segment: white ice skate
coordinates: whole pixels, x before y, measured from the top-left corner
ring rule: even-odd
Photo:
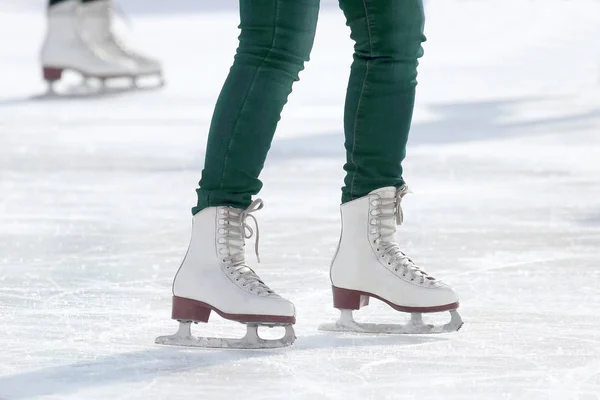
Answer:
[[[459,330],[463,323],[457,311],[459,304],[457,293],[449,286],[434,278],[421,269],[401,251],[395,239],[396,225],[401,225],[403,218],[401,200],[408,191],[407,186],[399,188],[387,187],[373,191],[368,195],[345,204],[341,206],[342,222],[341,238],[331,268],[334,307],[340,309],[342,317],[335,323],[323,324],[318,329],[330,331],[347,331],[369,333],[389,333],[406,334],[450,332]],[[388,304],[395,310],[412,314],[411,320],[406,324],[367,324],[357,323],[353,318],[352,311],[368,305],[370,296]],[[451,311],[451,321],[443,326],[424,325],[421,313],[444,312]]]
[[[97,47],[116,58],[126,59],[134,63],[136,68],[135,75],[136,79],[148,76],[156,76],[159,80],[160,85],[164,85],[162,66],[159,61],[141,53],[125,43],[125,41],[114,32],[113,28],[114,12],[112,0],[99,0],[81,4],[81,16],[83,23],[83,27],[85,34],[89,39]]]
[[[244,251],[245,239],[252,237],[253,231],[246,221],[250,217],[256,222],[255,218],[251,213],[263,208],[262,200],[256,200],[245,210],[226,207],[209,207],[194,215],[191,242],[184,260],[174,280],[173,293],[172,318],[180,322],[180,329],[175,335],[158,337],[155,343],[162,344],[197,347],[220,348],[272,348],[289,346],[295,341],[295,334],[292,326],[295,322],[295,310],[292,303],[278,295],[262,282],[255,272],[246,265]],[[246,324],[248,332],[243,339],[198,338],[191,335],[190,327],[192,322],[208,322],[212,310],[224,318]],[[257,326],[284,326],[286,331],[284,337],[278,340],[264,340],[257,335]],[[258,257],[258,226],[256,225],[256,251]]]
[[[136,64],[130,60],[116,56],[94,45],[82,32],[79,8],[79,2],[75,0],[68,0],[51,7],[48,13],[48,25],[47,34],[41,52],[41,60],[44,79],[49,83],[51,93],[53,89],[53,84],[61,79],[63,71],[70,70],[78,72],[85,78],[98,78],[103,82],[107,79],[114,78],[129,77],[133,78],[136,73]]]

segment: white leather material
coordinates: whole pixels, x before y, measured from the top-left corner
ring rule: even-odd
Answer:
[[[133,74],[135,65],[129,61],[117,59],[109,54],[97,48],[91,43],[87,42],[81,34],[81,26],[79,18],[79,2],[75,0],[69,0],[51,7],[48,13],[48,25],[47,34],[41,52],[41,62],[44,67],[49,67],[75,70],[85,75],[96,77],[129,76]]]
[[[451,304],[458,301],[457,293],[449,286],[439,281],[426,280],[421,284],[418,279],[412,282],[410,275],[402,276],[403,270],[394,271],[394,265],[389,258],[376,243],[379,228],[373,217],[377,215],[377,205],[381,199],[391,200],[396,198],[396,188],[390,187],[376,190],[368,195],[345,204],[341,206],[342,222],[342,232],[338,248],[331,267],[331,279],[333,286],[340,288],[367,292],[378,296],[396,305],[408,307],[431,307]]]
[[[156,74],[161,73],[162,69],[160,62],[149,57],[145,56],[125,45],[121,39],[117,37],[113,31],[113,12],[110,0],[99,0],[81,4],[81,13],[83,24],[83,35],[96,46],[116,58],[124,59],[134,63],[136,70],[136,75]]]
[[[292,303],[272,292],[259,294],[252,292],[249,286],[243,286],[243,281],[237,281],[230,272],[228,263],[220,254],[225,254],[227,245],[219,233],[225,227],[222,223],[223,219],[219,217],[219,210],[225,210],[227,207],[209,207],[194,215],[192,223],[192,236],[189,248],[184,260],[174,280],[173,287],[173,295],[204,302],[226,313],[235,314],[267,315],[282,316],[295,316],[295,310]]]

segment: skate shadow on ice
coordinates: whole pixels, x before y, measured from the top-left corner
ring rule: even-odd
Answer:
[[[100,357],[92,361],[43,368],[38,370],[0,377],[0,399],[6,398],[12,400],[34,398],[51,395],[66,395],[84,389],[127,383],[150,381],[161,376],[205,368],[209,368],[216,365],[245,360],[261,356],[260,352],[249,352],[245,354],[230,351],[214,352],[197,349],[197,351],[180,348],[169,348],[165,347]]]
[[[413,124],[409,141],[409,145],[432,144],[438,143],[445,144],[474,141],[480,141],[548,134],[561,132],[572,128],[581,129],[592,128],[600,118],[600,108],[567,114],[552,115],[541,117],[529,117],[523,116],[532,113],[536,113],[540,110],[546,110],[546,116],[550,109],[554,110],[557,104],[568,104],[572,100],[567,96],[557,96],[553,97],[532,97],[472,102],[431,104],[428,108],[436,118],[432,121]],[[552,102],[553,106],[545,105]]]
[[[75,99],[80,100],[90,100],[114,97],[140,92],[153,91],[162,88],[162,86],[131,86],[127,87],[123,86],[117,86],[115,87],[107,86],[103,88],[91,87],[84,84],[77,84],[66,87],[63,92],[59,93],[45,92],[22,100],[25,101],[52,101],[71,100]]]
[[[76,363],[44,368],[33,371],[4,376],[0,376],[0,399],[18,400],[53,395],[65,395],[84,389],[127,383],[150,381],[172,374],[199,371],[221,365],[258,359],[297,352],[331,348],[370,346],[386,346],[392,353],[395,349],[400,350],[403,346],[418,345],[447,339],[422,336],[391,335],[387,336],[366,336],[325,333],[305,337],[301,336],[292,348],[260,350],[214,350],[172,347],[163,347],[99,357],[93,361]]]
[[[65,87],[59,92],[55,93],[47,91],[42,93],[27,97],[12,98],[6,99],[0,99],[0,107],[33,102],[43,102],[66,101],[72,100],[91,101],[106,98],[113,98],[143,92],[147,92],[159,90],[164,86],[156,85],[134,86],[107,86],[103,88],[94,87],[83,84],[70,84]]]
[[[293,349],[298,350],[308,350],[357,347],[378,346],[384,346],[389,347],[391,352],[396,348],[400,348],[404,346],[420,345],[430,343],[435,343],[448,340],[443,337],[420,335],[388,334],[368,334],[354,333],[332,332],[326,332],[315,335],[298,337],[294,345]]]
[[[600,228],[600,211],[596,212],[597,213],[592,212],[582,218],[578,218],[578,222],[582,225],[583,225],[594,228]]]
[[[567,102],[569,98],[534,98],[530,97],[487,101],[429,104],[426,108],[435,118],[430,121],[413,123],[409,139],[409,145],[449,144],[473,141],[480,141],[554,133],[562,129],[568,129],[572,127],[579,129],[593,127],[593,123],[600,118],[600,109],[563,115],[537,118],[515,118],[515,114],[525,108],[534,109],[548,101],[562,101]],[[280,161],[292,158],[345,158],[344,135],[341,130],[313,135],[304,135],[287,139],[275,139],[269,155],[270,160]]]

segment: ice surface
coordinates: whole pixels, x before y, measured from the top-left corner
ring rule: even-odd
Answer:
[[[269,285],[294,301],[298,309],[297,342],[291,349],[268,351],[220,351],[168,348],[154,345],[154,337],[175,332],[178,323],[170,321],[170,282],[188,244],[190,215],[212,108],[231,61],[236,42],[237,14],[232,2],[174,1],[168,13],[158,13],[168,2],[126,2],[136,42],[166,61],[166,89],[83,99],[43,100],[31,98],[44,92],[36,57],[44,27],[43,1],[16,0],[0,2],[0,326],[0,399],[446,399],[598,399],[600,391],[600,162],[600,1],[428,0],[426,57],[421,61],[419,94],[405,175],[415,193],[405,199],[405,223],[399,237],[407,252],[435,275],[454,285],[460,291],[465,327],[456,334],[404,337],[336,334],[316,331],[319,323],[336,320],[338,313],[331,307],[328,268],[339,234],[338,205],[344,159],[342,125],[343,102],[352,45],[341,14],[330,0],[324,4],[314,53],[287,107],[263,176],[265,209],[259,213],[262,263],[256,269]],[[401,322],[405,317],[376,302],[355,315],[359,321]],[[193,327],[196,334],[242,336],[244,327],[215,318],[209,325]]]

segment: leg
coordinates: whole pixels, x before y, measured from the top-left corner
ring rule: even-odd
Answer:
[[[280,114],[295,81],[310,53],[315,32],[319,0],[240,0],[242,34],[235,61],[217,104],[209,136],[205,167],[198,191],[198,205],[193,211],[192,236],[189,248],[174,280],[172,318],[180,321],[180,329],[176,335],[158,338],[156,343],[209,347],[231,347],[260,348],[289,346],[294,340],[295,308],[291,302],[275,294],[245,262],[245,241],[256,231],[255,250],[258,258],[258,224],[250,230],[250,220],[257,221],[253,214],[264,206],[261,199],[250,202],[252,195],[257,193],[261,186],[258,176],[263,166]],[[227,319],[247,324],[248,334],[242,340],[227,340],[212,338],[195,339],[190,337],[190,322],[207,322],[212,311]],[[278,326],[285,326],[286,335],[278,341],[264,341],[257,336],[257,326]]]
[[[298,80],[305,61],[309,59],[315,33],[320,0],[240,0],[241,32],[235,61],[217,102],[209,134],[204,168],[198,193],[198,205],[193,210],[194,214],[209,206],[228,206],[245,208],[251,203],[251,196],[258,193],[262,186],[258,177],[263,167],[282,110],[292,89],[293,82]]]
[[[455,290],[427,273],[403,253],[396,241],[396,226],[402,222],[401,200],[409,191],[403,181],[401,163],[403,159],[411,121],[415,95],[417,59],[422,55],[423,27],[424,16],[421,0],[340,0],[356,43],[354,59],[347,96],[345,123],[347,156],[346,177],[341,209],[343,230],[331,268],[331,273],[334,307],[341,310],[341,318],[336,324],[322,326],[326,330],[349,330],[361,332],[402,333],[436,333],[456,331],[463,325],[456,310],[459,306],[458,296]],[[405,325],[358,324],[352,320],[352,311],[368,305],[370,297],[381,300],[397,311],[413,314],[410,323]],[[451,312],[451,321],[443,326],[424,325],[420,313]]]
[[[424,18],[422,0],[387,1],[383,0],[340,0],[340,5],[345,14],[352,38],[355,42],[355,51],[348,88],[345,111],[345,143],[347,152],[346,175],[342,198],[343,203],[359,198],[376,189],[389,186],[399,187],[404,184],[401,163],[405,156],[405,150],[411,123],[415,94],[418,59],[423,53],[421,44],[425,39],[423,32]]]

